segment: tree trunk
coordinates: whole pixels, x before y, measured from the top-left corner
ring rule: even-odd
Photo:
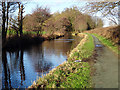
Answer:
[[[23,5],[21,5],[21,10],[20,8],[21,13],[19,14],[21,14],[20,27],[20,36],[22,36],[23,32],[22,31],[23,27],[22,29],[23,23]]]
[[[3,13],[2,18],[2,45],[3,47],[6,41],[6,33],[5,28],[6,16],[5,18],[6,7],[5,2],[2,2],[2,15]]]
[[[5,34],[5,38],[7,36],[8,24],[9,14],[9,10],[10,6],[9,3],[11,2],[7,2],[7,9],[6,22],[6,27]]]
[[[22,28],[23,24],[23,5],[22,5],[19,3],[18,2],[19,8],[18,17],[19,27],[20,37],[21,37],[23,33],[22,29],[24,28]]]
[[[18,18],[18,26],[19,28],[18,33],[20,30],[20,3],[18,2],[19,7]]]

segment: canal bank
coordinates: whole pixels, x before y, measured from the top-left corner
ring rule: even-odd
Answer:
[[[92,87],[91,76],[91,71],[89,63],[86,61],[88,57],[89,58],[93,53],[94,49],[94,44],[92,36],[88,34],[84,34],[80,33],[82,34],[77,34],[81,37],[82,36],[83,38],[79,44],[78,44],[76,48],[75,48],[71,51],[69,56],[67,60],[68,61],[66,61],[62,64],[52,70],[47,74],[41,78],[39,78],[36,82],[34,81],[32,85],[28,88],[90,88]]]

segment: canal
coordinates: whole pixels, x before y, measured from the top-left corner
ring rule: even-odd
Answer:
[[[81,39],[78,36],[74,37],[70,35],[68,35],[62,38],[49,41],[45,41],[42,43],[38,45],[33,46],[29,48],[22,50],[23,49],[15,51],[14,52],[2,51],[2,73],[1,72],[0,75],[2,74],[2,84],[2,88],[26,88],[31,85],[32,85],[33,81],[37,80],[40,76],[41,77],[47,73],[52,69],[56,67],[60,64],[67,60],[67,56],[68,52],[74,48],[79,43]]]

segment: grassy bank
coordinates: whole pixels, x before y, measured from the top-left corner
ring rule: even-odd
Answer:
[[[86,38],[85,36],[85,40],[84,38],[82,42],[81,40],[81,44],[80,42],[77,47],[70,53],[70,55],[69,59],[72,60],[81,60],[85,58],[89,58],[91,56],[94,49],[93,39],[91,35],[89,34],[88,33]],[[84,44],[84,45],[83,46],[83,44]]]
[[[29,87],[30,88],[44,88],[42,87],[47,88],[88,88],[92,87],[90,72],[90,66],[88,62],[84,61],[86,59],[84,58],[89,58],[92,54],[94,49],[94,45],[92,36],[88,34],[89,35],[80,34],[82,35],[79,34],[80,36],[83,35],[85,37],[82,40],[75,49],[72,50],[67,61],[66,61],[62,64],[57,67],[49,72],[46,76],[44,76],[41,78],[40,78]],[[77,51],[77,55],[76,53]]]
[[[105,45],[107,46],[116,53],[119,54],[120,54],[120,50],[118,49],[118,45],[114,44],[111,40],[109,40],[104,37],[97,34],[92,34],[95,36]]]

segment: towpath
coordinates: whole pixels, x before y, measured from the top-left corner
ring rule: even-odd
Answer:
[[[97,58],[95,65],[94,63],[95,72],[93,76],[94,89],[95,88],[118,88],[118,56],[107,47],[102,44],[95,36],[93,36],[95,45],[95,47],[97,55],[96,60]]]

